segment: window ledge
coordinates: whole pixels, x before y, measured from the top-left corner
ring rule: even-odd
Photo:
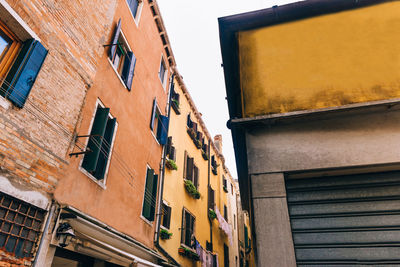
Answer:
[[[114,66],[108,56],[107,59],[112,68],[117,76],[119,80],[123,86],[123,87],[129,91],[127,87],[121,77],[117,70],[116,70]]]
[[[85,175],[89,178],[95,183],[103,189],[105,190],[106,188],[105,182],[103,178],[104,183],[103,181],[102,183],[102,181],[97,179],[94,177],[88,172],[80,166],[79,167],[78,169]]]
[[[144,217],[142,216],[144,215],[140,215],[140,218],[146,223],[152,227],[153,226],[153,222],[150,221]]]
[[[8,110],[10,108],[11,104],[11,103],[6,100],[5,98],[0,96],[0,106],[4,108],[6,110]]]

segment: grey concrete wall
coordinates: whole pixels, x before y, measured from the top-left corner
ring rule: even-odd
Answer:
[[[295,256],[287,205],[284,175],[281,173],[277,174],[252,175],[251,179],[253,194],[254,222],[257,235],[256,246],[257,244],[257,266],[286,267],[296,266]]]
[[[249,170],[250,174],[279,172],[302,171],[326,168],[336,168],[362,166],[391,163],[400,163],[400,110],[367,114],[333,118],[315,121],[304,121],[287,125],[267,126],[249,130],[246,136]]]

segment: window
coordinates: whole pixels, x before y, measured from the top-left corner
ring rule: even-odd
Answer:
[[[172,140],[172,136],[171,136],[169,137],[168,137],[166,149],[166,154],[168,158],[169,159],[170,159],[174,161],[176,161],[176,149],[173,145]]]
[[[249,243],[248,230],[247,226],[244,226],[244,235],[245,247],[246,249],[249,248]]]
[[[110,109],[102,106],[98,103],[96,110],[89,137],[86,149],[87,152],[84,157],[81,164],[82,168],[88,172],[93,177],[98,180],[102,180],[105,178],[111,156],[113,142],[115,134],[116,126],[116,118],[113,118],[110,113]]]
[[[15,255],[16,257],[21,258],[28,257],[28,258],[32,257],[33,250],[36,246],[37,240],[40,234],[45,215],[45,211],[27,203],[0,192],[0,249],[4,250]]]
[[[137,20],[138,17],[140,12],[139,11],[142,0],[127,0],[127,3],[130,9],[131,13],[135,20]]]
[[[228,206],[224,205],[224,218],[228,223],[228,212],[227,207]]]
[[[228,191],[227,180],[224,175],[223,177],[222,175],[223,185],[223,189],[227,194]]]
[[[215,205],[215,192],[211,187],[210,185],[208,188],[208,207],[209,209],[213,209],[214,211]]]
[[[136,58],[134,54],[131,50],[121,30],[121,19],[119,19],[118,23],[115,29],[114,34],[112,41],[110,45],[109,54],[109,58],[112,64],[114,69],[118,74],[125,85],[129,91],[131,90],[134,73],[136,62]]]
[[[162,56],[161,61],[158,75],[163,86],[164,88],[166,79],[167,72],[166,65]]]
[[[39,41],[32,39],[28,39],[23,42],[17,38],[9,28],[5,24],[0,21],[0,87],[1,85],[0,95],[10,100],[17,107],[22,108],[24,105],[48,52]]]
[[[229,267],[229,248],[225,243],[224,246],[224,267]]]
[[[184,208],[183,209],[182,219],[181,236],[181,243],[189,247],[191,247],[192,243],[192,237],[194,237],[195,225],[195,217]]]
[[[172,89],[171,94],[171,106],[177,115],[181,114],[180,113],[180,95],[177,93],[176,93],[174,89]]]
[[[171,207],[169,207],[164,201],[162,204],[162,226],[168,229],[170,228],[171,214]]]
[[[231,194],[233,195],[234,190],[233,189],[233,184],[231,184]]]
[[[168,130],[169,118],[165,116],[161,115],[161,114],[157,106],[157,102],[155,97],[153,101],[151,120],[150,121],[150,128],[159,143],[159,144],[163,145],[167,144],[168,138],[167,133],[168,135]]]
[[[214,154],[211,158],[211,165],[213,174],[216,175],[218,174],[218,170],[217,169],[218,165],[215,159],[215,155]]]
[[[185,150],[184,157],[184,179],[186,179],[192,181],[192,182],[197,189],[198,189],[199,177],[199,171],[198,167],[194,164],[194,158],[190,157],[186,151]]]
[[[158,180],[158,176],[159,175],[155,174],[154,170],[149,167],[147,167],[146,181],[145,188],[144,199],[143,203],[142,216],[151,222],[154,221],[155,210],[157,193]]]

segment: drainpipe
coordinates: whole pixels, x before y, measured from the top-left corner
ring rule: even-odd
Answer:
[[[177,266],[180,266],[178,262],[166,251],[163,249],[159,243],[160,232],[161,218],[162,211],[161,211],[163,195],[164,179],[165,172],[166,152],[165,145],[163,146],[162,155],[162,161],[161,159],[159,174],[160,172],[160,179],[159,188],[158,201],[156,225],[156,229],[154,241],[155,246],[159,249],[160,252],[170,260]],[[174,80],[175,74],[172,74],[169,86],[169,92],[167,106],[167,115],[170,119],[171,104],[172,92],[174,88]],[[167,134],[169,131],[169,127],[170,123],[168,123],[167,130]]]
[[[208,156],[208,187],[212,187],[211,186],[210,180],[211,178],[211,150],[210,146],[211,144],[209,139],[208,142],[208,152],[207,150]],[[210,231],[210,243],[213,251],[213,243],[212,226],[212,221],[209,217]],[[208,210],[208,204],[207,207],[207,215],[209,211]],[[214,194],[214,203],[215,201],[215,192]],[[208,189],[207,194],[208,194],[210,190]]]
[[[52,218],[54,213],[55,207],[54,203],[52,202],[48,217],[47,217],[41,240],[40,241],[36,255],[33,263],[32,266],[35,267],[37,266],[37,262],[43,247],[44,240],[48,233],[50,222]]]

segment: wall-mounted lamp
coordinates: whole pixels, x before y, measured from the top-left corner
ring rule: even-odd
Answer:
[[[70,225],[69,223],[63,222],[65,223],[61,223],[57,229],[56,236],[59,241],[59,245],[64,248],[65,247],[69,245],[73,237],[74,238],[75,236],[74,231]]]

